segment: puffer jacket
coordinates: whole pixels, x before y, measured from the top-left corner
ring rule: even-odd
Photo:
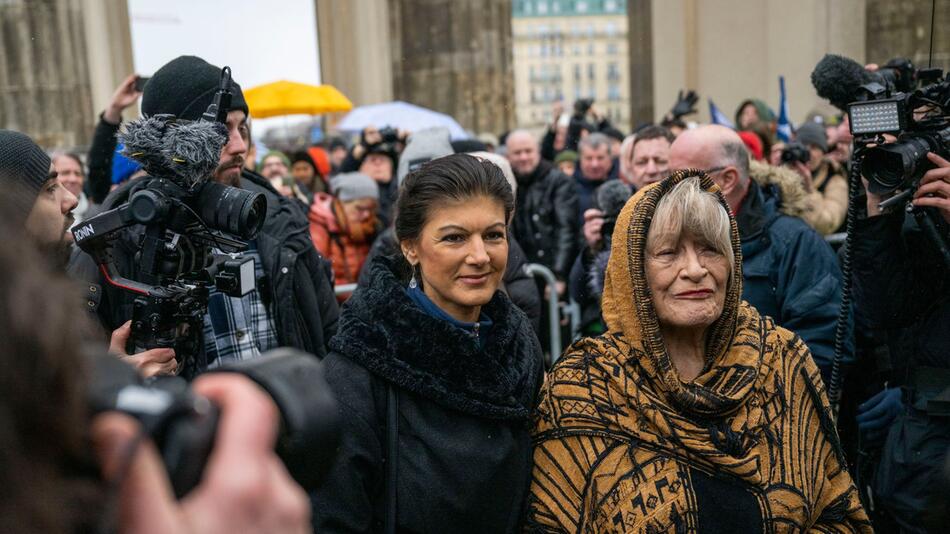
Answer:
[[[241,177],[241,188],[264,195],[267,205],[263,228],[254,240],[266,275],[266,285],[257,287],[272,314],[279,344],[299,349],[320,357],[326,356],[328,342],[336,330],[339,310],[330,281],[329,266],[313,246],[307,229],[306,216],[296,201],[279,195],[261,175],[245,170]],[[70,260],[69,271],[74,278],[94,284],[88,287],[102,288],[95,311],[104,329],[110,333],[131,318],[135,295],[106,284],[92,257],[78,249]],[[113,253],[118,271],[125,278],[138,279],[138,269],[135,257],[138,241],[144,230],[142,226],[133,226],[118,233]],[[103,211],[115,208],[125,202],[136,180],[120,186],[108,196],[102,207]]]
[[[543,264],[552,270],[559,279],[566,280],[577,252],[579,229],[577,224],[578,200],[573,179],[565,175],[547,161],[541,160],[537,168],[528,176],[517,176],[518,187],[517,206],[512,223],[513,233],[524,251],[529,262]]]
[[[394,271],[393,261],[381,255],[371,262],[371,283],[360,287],[343,307],[339,331],[331,342],[332,353],[324,360],[328,383],[339,401],[343,426],[337,461],[326,479],[312,495],[314,531],[340,533],[383,532],[388,483],[395,485],[395,532],[435,533],[440,532],[517,532],[531,469],[530,418],[542,380],[541,348],[523,313],[500,291],[481,310],[492,322],[482,349],[472,333],[424,311],[412,301]]]
[[[332,264],[336,285],[356,283],[376,233],[367,235],[359,229],[353,228],[346,224],[345,215],[339,202],[333,197],[325,193],[317,193],[308,213],[311,238],[315,247]]]
[[[807,211],[806,194],[797,174],[774,172],[774,168],[755,163],[751,168],[750,189],[736,216],[742,246],[743,266],[743,297],[763,315],[771,316],[777,324],[798,334],[806,343],[823,375],[827,379],[834,353],[834,333],[841,300],[842,277],[837,259],[831,247],[799,217]],[[845,364],[850,363],[852,352],[850,342],[847,347]]]

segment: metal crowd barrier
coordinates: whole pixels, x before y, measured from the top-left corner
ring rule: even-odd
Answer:
[[[529,275],[542,278],[545,282],[545,286],[549,288],[547,302],[548,311],[550,344],[549,361],[549,365],[553,365],[559,356],[563,348],[561,341],[560,309],[556,285],[557,280],[553,272],[545,266],[540,264],[530,263],[525,265],[525,270]],[[542,298],[545,292],[542,290]]]
[[[351,293],[356,290],[357,286],[356,282],[351,284],[344,284],[338,285],[334,287],[336,296],[340,296],[342,294],[346,294]]]

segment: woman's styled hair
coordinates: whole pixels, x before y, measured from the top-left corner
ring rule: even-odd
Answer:
[[[514,198],[512,189],[499,167],[490,161],[482,160],[467,154],[454,154],[431,160],[407,175],[401,184],[396,206],[394,230],[398,242],[418,239],[432,210],[444,204],[458,202],[481,196],[494,200],[503,205],[507,223],[514,209]]]
[[[731,242],[731,233],[730,216],[715,194],[702,188],[698,175],[680,182],[658,202],[647,237],[646,245],[649,250],[661,232],[677,236],[688,234],[702,241],[727,258],[731,270],[734,259],[734,253]]]

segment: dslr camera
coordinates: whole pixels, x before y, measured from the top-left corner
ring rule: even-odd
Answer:
[[[144,381],[132,367],[107,354],[89,354],[91,377],[86,395],[92,416],[107,411],[117,411],[133,417],[141,424],[143,432],[156,444],[176,497],[181,498],[199,484],[215,441],[219,412],[213,403],[193,393],[182,377],[160,377]],[[272,350],[258,358],[211,371],[241,374],[256,383],[273,399],[280,412],[280,425],[275,450],[294,479],[306,490],[316,489],[332,466],[338,444],[340,423],[337,404],[327,385],[322,364],[312,355],[286,348]]]
[[[810,158],[810,152],[808,148],[797,140],[786,145],[781,152],[781,163],[784,165],[789,164],[793,164],[797,162],[808,165]]]

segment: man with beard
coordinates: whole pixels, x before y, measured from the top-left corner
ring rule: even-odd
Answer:
[[[0,130],[0,181],[4,189],[4,209],[10,211],[7,215],[16,223],[22,222],[27,235],[32,242],[46,257],[55,269],[63,269],[68,257],[70,240],[67,233],[74,221],[72,212],[78,204],[76,196],[61,183],[48,155],[25,134],[8,130]],[[114,330],[110,350],[115,354],[135,367],[145,376],[173,373],[176,369],[175,351],[166,348],[154,349],[131,355],[126,352],[125,345],[130,333],[130,326],[128,321]]]
[[[230,89],[232,96],[225,123],[228,137],[212,177],[216,182],[265,195],[267,207],[263,228],[240,256],[254,261],[256,288],[241,297],[231,297],[212,287],[204,320],[202,349],[184,371],[189,376],[229,363],[255,358],[267,350],[281,346],[293,347],[322,357],[326,352],[326,344],[335,331],[339,311],[335,298],[328,266],[314,248],[309,237],[307,218],[302,206],[276,192],[265,178],[243,167],[248,145],[248,109],[240,86],[232,80]],[[142,101],[143,115],[171,114],[182,120],[198,120],[212,102],[219,86],[221,69],[193,56],[180,56],[160,68],[146,86]],[[97,316],[104,326],[112,331],[132,316],[134,295],[106,283],[90,255],[83,253],[74,257],[69,268],[76,276],[103,287]],[[113,253],[117,270],[124,278],[140,279],[135,254],[144,229],[139,225],[119,232]],[[111,193],[103,204],[103,211],[116,208],[128,200],[132,184],[123,186]]]

